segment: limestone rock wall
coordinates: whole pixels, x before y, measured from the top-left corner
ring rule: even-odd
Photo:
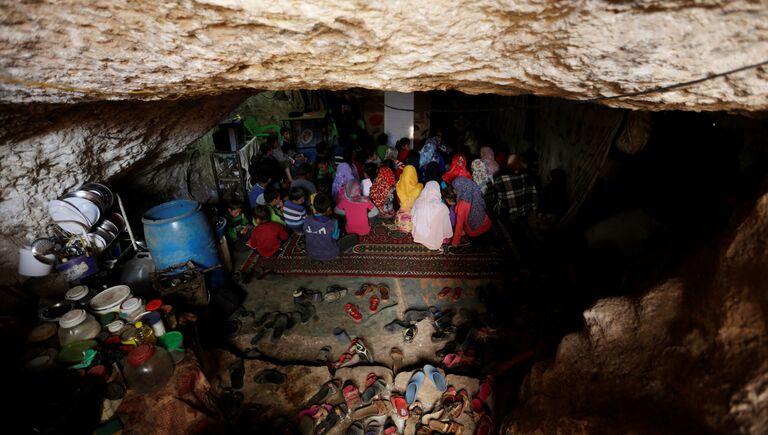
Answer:
[[[0,3],[0,99],[11,102],[64,102],[121,99],[155,100],[188,95],[215,94],[234,89],[342,89],[354,87],[403,91],[455,89],[470,93],[532,94],[582,100],[613,95],[682,82],[768,60],[768,0],[675,0],[585,0],[580,2],[468,0],[321,1],[317,0],[172,0],[161,2],[146,0],[38,0]],[[653,110],[763,110],[768,108],[768,70],[765,66],[670,92],[603,102],[608,105]]]
[[[113,185],[119,184],[130,185],[132,179],[144,180],[142,195],[161,199],[163,194],[178,197],[193,197],[206,194],[197,188],[199,179],[206,176],[205,167],[196,168],[198,160],[187,158],[186,146],[204,133],[242,102],[246,96],[239,94],[226,94],[221,96],[158,102],[106,102],[95,104],[65,105],[11,105],[0,107],[2,129],[0,133],[0,196],[0,273],[0,283],[16,277],[16,249],[29,239],[42,232],[48,222],[46,203],[84,182],[101,180]],[[175,168],[170,171],[158,171],[161,166]],[[146,174],[162,173],[160,179]]]
[[[768,284],[768,246],[768,194],[754,203],[754,208],[736,213],[732,225],[719,242],[701,252],[668,279],[638,298],[620,297],[601,300],[583,313],[585,328],[582,332],[568,335],[560,342],[555,361],[535,365],[521,388],[521,401],[515,414],[507,418],[501,433],[514,434],[543,433],[739,433],[760,434],[768,432],[768,326],[765,321],[768,304],[765,296]]]

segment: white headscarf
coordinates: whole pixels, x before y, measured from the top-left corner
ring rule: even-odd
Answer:
[[[434,181],[428,181],[418,198],[415,202],[411,212],[413,228],[412,233],[414,241],[423,245],[432,250],[436,250],[441,247],[444,239],[452,237],[453,234],[448,207],[441,201],[441,193],[439,184]]]

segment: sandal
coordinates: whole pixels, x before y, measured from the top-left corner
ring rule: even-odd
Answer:
[[[374,400],[368,405],[354,410],[350,417],[354,420],[359,420],[374,416],[379,416],[388,415],[394,406],[387,400]]]
[[[341,390],[341,381],[335,379],[330,381],[325,382],[321,387],[318,392],[307,401],[307,405],[310,406],[315,405],[326,402],[329,398],[337,393]]]
[[[390,399],[391,402],[396,411],[397,415],[400,419],[407,419],[409,415],[408,406],[404,397],[396,394],[393,394]]]
[[[347,381],[342,391],[344,398],[346,404],[349,409],[355,409],[359,407],[363,404],[360,395],[359,391],[355,385],[351,381]]]
[[[453,421],[445,422],[438,420],[431,420],[428,425],[429,429],[435,430],[444,434],[461,434],[463,431],[463,425]]]
[[[409,325],[403,332],[404,341],[405,343],[409,343],[413,341],[418,331],[418,328],[414,325]]]
[[[369,373],[366,383],[366,388],[362,394],[361,399],[364,404],[368,404],[376,397],[386,390],[386,384],[373,373]]]
[[[371,314],[375,313],[378,309],[380,299],[376,295],[372,295],[370,298],[369,303],[369,311]]]
[[[437,295],[439,299],[443,299],[447,298],[449,294],[453,291],[453,289],[449,287],[444,287]]]
[[[374,291],[378,288],[374,285],[369,283],[365,283],[360,287],[361,288],[354,293],[357,298],[361,298],[369,293],[375,292]]]
[[[393,347],[390,351],[390,356],[392,360],[393,379],[397,374],[402,366],[404,356],[403,352],[399,348]]]
[[[379,423],[374,420],[369,422],[366,426],[365,431],[365,435],[378,435],[380,427]]]
[[[325,293],[323,297],[323,301],[327,303],[335,302],[342,298],[346,296],[348,292],[347,288],[336,285],[332,285],[327,288]]]
[[[348,428],[345,433],[347,435],[365,435],[365,430],[361,421],[354,421]]]
[[[420,402],[416,401],[410,408],[409,417],[406,421],[404,431],[404,435],[416,435],[416,428],[419,424],[423,411]]]
[[[390,290],[389,286],[385,283],[379,283],[378,285],[378,289],[380,292],[382,301],[387,301],[389,300]]]
[[[357,306],[350,303],[345,304],[345,311],[348,316],[355,322],[358,323],[362,321],[362,316]]]

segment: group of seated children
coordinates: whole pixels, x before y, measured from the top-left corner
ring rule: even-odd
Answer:
[[[489,231],[492,226],[486,210],[486,199],[491,192],[498,191],[502,196],[491,200],[508,207],[514,194],[504,196],[504,189],[515,176],[514,159],[510,159],[508,167],[501,170],[490,148],[484,146],[469,168],[465,153],[451,153],[438,136],[427,140],[420,151],[411,150],[409,140],[405,138],[398,141],[395,148],[389,148],[381,139],[376,147],[354,150],[337,166],[321,152],[313,166],[308,163],[291,160],[284,167],[274,156],[278,140],[268,140],[262,150],[261,163],[252,167],[250,172],[254,182],[249,198],[254,217],[249,223],[238,204],[230,208],[230,239],[241,242],[266,257],[275,255],[290,232],[304,235],[308,257],[318,260],[331,260],[356,244],[358,236],[368,235],[375,220],[391,221],[400,231],[411,233],[415,242],[438,252],[444,244],[460,245],[464,237],[477,237]],[[340,229],[339,220],[344,222],[344,236]]]

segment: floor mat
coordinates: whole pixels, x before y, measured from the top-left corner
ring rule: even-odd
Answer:
[[[509,251],[508,245],[499,243],[472,243],[456,247],[445,247],[443,252],[432,251],[419,244],[414,242],[410,234],[400,232],[386,224],[379,223],[373,227],[369,235],[361,237],[359,243],[349,251],[330,261],[318,261],[307,258],[303,236],[292,235],[278,254],[270,258],[263,258],[254,253],[249,256],[240,270],[247,270],[253,267],[269,269],[283,275],[326,275],[437,278],[444,277],[476,278],[502,276],[509,272],[513,257]]]

